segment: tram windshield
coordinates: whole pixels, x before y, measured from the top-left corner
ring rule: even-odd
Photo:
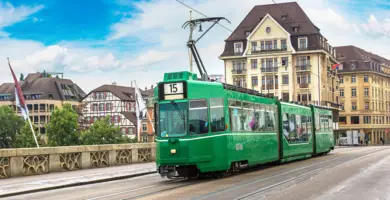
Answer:
[[[186,135],[187,129],[186,120],[187,122],[187,113],[188,103],[186,102],[177,102],[171,101],[170,103],[162,104],[159,105],[159,136],[162,137],[178,137]]]

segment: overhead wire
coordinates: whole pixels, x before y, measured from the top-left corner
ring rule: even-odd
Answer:
[[[209,17],[199,11],[197,11],[197,10],[193,8],[178,0],[175,0],[178,2],[192,10],[205,17]],[[233,31],[223,25],[218,22],[217,24],[229,31],[232,32],[233,32]]]

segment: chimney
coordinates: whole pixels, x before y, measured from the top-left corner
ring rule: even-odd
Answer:
[[[152,90],[154,88],[152,84],[151,87]]]
[[[145,85],[145,90],[146,92],[147,88]]]

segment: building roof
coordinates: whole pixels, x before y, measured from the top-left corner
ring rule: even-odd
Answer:
[[[111,85],[105,84],[91,91],[87,96],[93,92],[110,92],[116,96],[120,99],[126,101],[134,101],[135,99],[135,89],[131,87],[121,86],[115,85]]]
[[[111,84],[105,84],[93,90],[86,95],[87,96],[94,92],[110,92],[123,101],[135,101],[135,88],[133,87],[122,86]],[[153,95],[153,89],[149,89],[145,88],[147,90],[144,90],[140,89],[141,95],[143,95],[143,97],[148,97],[151,95]]]
[[[138,123],[137,118],[135,112],[121,112],[122,116],[123,115],[129,120],[136,126],[137,126],[137,121]]]
[[[254,6],[244,19],[233,32],[226,41],[231,41],[244,40],[247,38],[246,31],[253,31],[263,18],[268,14],[272,16],[284,29],[292,35],[299,35],[308,34],[319,33],[320,29],[314,25],[306,14],[297,2],[289,2],[287,3],[271,4]],[[300,26],[297,32],[293,31],[294,26]]]
[[[390,66],[390,60],[387,59],[367,51],[358,47],[351,45],[347,45],[349,46],[343,46],[335,47],[337,54],[337,60],[339,60],[343,65],[343,69],[339,70],[339,72],[365,71],[372,71],[383,72],[380,66],[376,67],[371,65],[371,62],[375,63],[378,65],[384,64],[385,65]],[[356,67],[356,69],[352,70],[352,62]]]
[[[24,80],[19,82],[21,86],[21,88],[26,100],[39,99],[44,99],[68,101],[77,101],[84,97],[85,93],[78,85],[74,83],[69,79],[56,78],[52,77],[45,76],[41,73],[30,73]],[[0,87],[0,94],[10,94],[11,96],[10,100],[15,101],[14,83],[3,83]]]

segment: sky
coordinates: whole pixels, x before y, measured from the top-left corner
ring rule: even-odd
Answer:
[[[115,82],[119,85],[129,86],[134,79],[140,88],[155,86],[162,79],[165,72],[189,70],[189,56],[186,44],[190,31],[181,27],[189,18],[189,8],[174,0],[28,0],[0,1],[0,84],[4,82],[13,82],[7,61],[8,56],[17,75],[43,71],[64,73],[64,78],[72,79],[76,83],[87,93],[103,84],[111,84]],[[332,46],[354,45],[390,59],[390,0],[296,0],[311,20],[316,24]],[[229,29],[233,31],[255,5],[272,4],[273,0],[232,0],[228,3],[224,0],[179,0],[200,12],[207,17],[225,17],[232,23],[220,22]],[[197,44],[198,49],[209,74],[224,74],[224,62],[218,58],[224,47],[224,41],[232,32],[216,24]],[[197,18],[205,17],[193,10],[192,17]],[[203,33],[195,31],[195,39]],[[282,0],[274,0],[278,3],[289,2]],[[203,30],[207,29],[210,24],[204,24]],[[195,62],[193,69],[197,72]]]

